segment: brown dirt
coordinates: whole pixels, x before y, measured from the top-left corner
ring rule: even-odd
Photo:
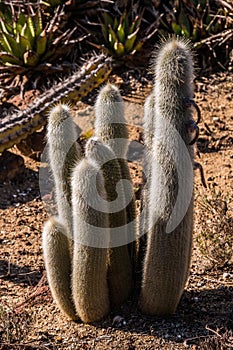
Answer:
[[[198,143],[200,158],[195,159],[203,165],[208,189],[203,188],[198,170],[195,176],[195,223],[193,252],[190,277],[181,301],[175,315],[165,318],[140,315],[135,296],[118,310],[113,310],[107,318],[98,324],[92,325],[71,322],[61,313],[53,301],[47,283],[41,245],[41,233],[43,225],[48,216],[40,196],[38,178],[39,162],[24,156],[25,170],[10,181],[6,181],[0,184],[0,255],[0,349],[145,349],[230,349],[233,341],[232,335],[233,321],[233,280],[232,259],[224,255],[229,245],[232,250],[233,210],[233,195],[232,191],[233,177],[233,75],[222,74],[196,80],[196,100],[201,109],[203,119],[200,125],[200,137]],[[133,73],[128,72],[112,78],[120,87],[127,101],[142,104],[151,87],[151,78],[143,78]],[[218,216],[225,223],[219,235],[224,241],[225,248],[208,238],[207,247],[201,253],[198,238],[202,234],[214,233],[219,226]],[[130,165],[136,188],[141,181],[137,159]],[[124,318],[125,323],[112,321],[118,315]],[[134,114],[134,120],[130,120],[131,123],[137,121],[140,126],[141,118]],[[131,139],[139,138],[138,132],[131,132]],[[205,206],[205,196],[211,204],[207,210]],[[92,105],[95,96],[85,102]],[[215,259],[220,253],[222,260]],[[212,245],[214,250],[210,250],[208,245]],[[74,110],[81,107],[79,103]],[[20,153],[16,149],[12,149],[16,153]]]

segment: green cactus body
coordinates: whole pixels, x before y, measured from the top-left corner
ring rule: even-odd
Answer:
[[[56,199],[59,219],[67,228],[67,233],[69,238],[72,238],[72,221],[71,198],[70,179],[72,170],[75,164],[81,157],[81,152],[77,143],[76,144],[77,135],[74,123],[68,106],[64,104],[58,104],[49,112],[47,136],[49,153],[49,160],[55,183]]]
[[[111,147],[118,160],[121,171],[121,178],[128,180],[131,184],[131,186],[124,185],[125,200],[131,199],[126,207],[127,223],[131,223],[128,227],[129,242],[133,242],[130,246],[131,256],[133,261],[135,260],[136,250],[136,245],[135,241],[137,238],[136,215],[136,205],[132,181],[126,157],[129,142],[128,137],[128,132],[125,118],[124,117],[124,106],[122,98],[117,87],[111,84],[106,84],[101,90],[98,96],[95,106],[95,112],[96,116],[95,125],[95,135],[104,141],[104,143]]]
[[[110,206],[113,200],[117,202],[115,208],[109,208],[109,222],[110,232],[108,278],[110,301],[112,305],[119,305],[126,301],[132,290],[132,268],[127,245],[120,242],[127,242],[127,221],[125,207],[125,201],[123,184],[121,182],[121,170],[116,156],[110,147],[102,143],[98,138],[94,137],[87,142],[86,149],[86,155],[88,158],[95,159],[96,163],[103,173],[108,202]],[[118,229],[115,232],[114,229]]]
[[[83,322],[88,322],[92,323],[101,319],[109,313],[109,298],[107,280],[107,258],[109,234],[109,225],[106,204],[106,192],[104,186],[104,179],[93,159],[88,158],[84,158],[75,168],[72,175],[72,197],[74,238],[73,259],[72,284],[72,293],[77,313]],[[99,200],[95,194],[95,189],[104,201]],[[103,229],[104,235],[100,229]]]
[[[55,218],[51,217],[45,224],[43,231],[42,240],[44,258],[48,281],[53,297],[59,307],[70,319],[74,320],[78,318],[76,314],[75,308],[72,300],[72,296],[70,280],[71,272],[71,267],[69,251],[69,246],[67,238],[67,233],[65,227]]]
[[[169,314],[175,312],[187,280],[189,270],[192,241],[193,219],[193,174],[192,169],[193,147],[189,146],[190,138],[184,124],[192,119],[192,112],[185,104],[185,100],[193,97],[192,83],[193,75],[193,63],[188,44],[184,41],[179,39],[171,39],[159,50],[155,64],[155,110],[152,167],[151,171],[152,175],[149,191],[149,229],[139,304],[141,311],[148,314]],[[181,219],[175,226],[171,224],[171,219],[176,222],[174,211]]]

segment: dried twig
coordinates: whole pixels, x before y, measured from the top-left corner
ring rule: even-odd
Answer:
[[[12,273],[8,271],[6,274],[2,275],[0,275],[0,279],[8,278],[17,277],[27,276],[38,272],[39,271],[35,270],[33,271],[22,273]]]
[[[25,298],[25,300],[17,304],[16,303],[15,311],[16,311],[33,299],[34,299],[39,296],[45,293],[49,293],[49,289],[48,285],[44,285],[46,281],[46,276],[44,273],[42,277],[35,288],[34,292],[32,292],[29,296]]]
[[[30,342],[24,343],[14,343],[0,342],[0,346],[4,346],[9,348],[7,349],[12,349],[18,347],[30,347],[30,349],[36,349],[47,350],[52,349],[48,347],[43,345],[31,344]]]
[[[206,184],[204,172],[203,168],[201,164],[195,161],[194,164],[194,170],[199,169],[202,183],[205,188],[207,188],[207,184]]]

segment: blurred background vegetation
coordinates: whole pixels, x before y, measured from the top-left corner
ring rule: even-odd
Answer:
[[[97,54],[103,52],[113,57],[115,65],[148,66],[148,61],[152,51],[162,36],[166,36],[174,34],[188,38],[192,42],[196,54],[198,67],[206,71],[231,69],[233,58],[233,3],[229,0],[148,0],[144,1],[138,0],[84,0],[47,0],[43,1],[39,0],[24,1],[18,0],[2,0],[0,4],[0,88],[22,83],[22,79],[30,79],[35,85],[41,76],[48,77],[55,73],[62,73],[71,71],[81,63],[80,59],[93,52]]]

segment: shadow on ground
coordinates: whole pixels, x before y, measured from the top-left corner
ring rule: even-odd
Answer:
[[[10,181],[0,182],[0,209],[6,209],[9,207],[25,203],[34,199],[40,195],[39,188],[38,172],[27,168],[25,168],[22,173],[17,175],[14,179]]]
[[[215,289],[208,289],[198,292],[194,290],[185,292],[175,314],[171,316],[165,317],[148,316],[140,314],[135,303],[129,303],[116,313],[124,317],[126,324],[123,328],[121,324],[118,328],[126,332],[133,334],[137,334],[153,336],[169,341],[174,341],[180,344],[184,342],[188,345],[194,344],[198,344],[201,339],[213,334],[211,330],[223,329],[229,331],[233,331],[233,287],[220,286],[222,287]],[[102,323],[96,326],[109,328],[113,327],[112,320],[114,316],[110,314],[111,320],[109,318]]]
[[[0,260],[0,281],[10,281],[15,284],[21,284],[25,286],[36,286],[42,276],[42,272],[37,270],[31,270],[30,266],[19,266],[15,264],[9,264],[9,261],[5,260]]]

